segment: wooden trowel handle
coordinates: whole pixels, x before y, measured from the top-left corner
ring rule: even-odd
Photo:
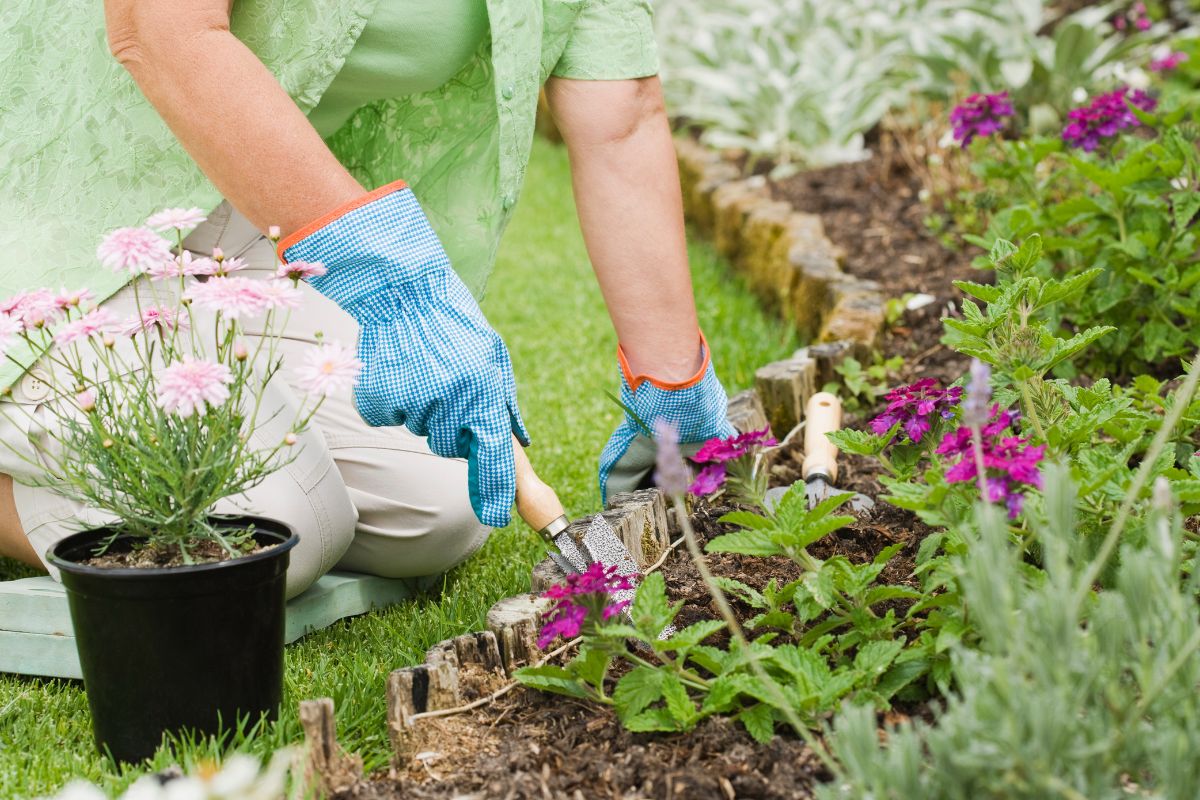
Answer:
[[[540,479],[536,473],[522,445],[514,435],[513,442],[516,476],[516,502],[518,514],[536,531],[541,531],[561,517],[565,517],[565,511],[554,490]]]
[[[809,399],[805,413],[805,432],[804,436],[805,454],[802,469],[802,476],[807,480],[813,473],[827,475],[831,482],[836,482],[838,449],[825,435],[840,429],[842,418],[842,405],[839,398],[829,392],[818,392]]]

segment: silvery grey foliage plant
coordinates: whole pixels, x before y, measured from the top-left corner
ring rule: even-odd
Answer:
[[[1092,591],[1100,567],[1076,528],[1076,492],[1061,467],[1046,471],[1046,523],[1035,532],[1044,554],[1045,572],[1031,569],[1019,557],[1000,518],[982,517],[978,538],[959,562],[963,596],[982,638],[978,649],[955,648],[953,672],[957,689],[933,724],[907,722],[890,730],[881,744],[874,711],[867,708],[846,709],[834,722],[830,741],[840,773],[818,793],[822,800],[924,798],[1037,798],[1179,798],[1200,796],[1200,774],[1194,763],[1200,736],[1200,608],[1196,603],[1200,574],[1183,570],[1183,562],[1195,554],[1164,480],[1155,485],[1153,516],[1143,537],[1128,540],[1116,554],[1114,576],[1107,590]]]

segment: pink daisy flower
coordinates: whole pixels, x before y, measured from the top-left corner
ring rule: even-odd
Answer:
[[[0,313],[0,357],[1,359],[15,338],[20,335],[23,330],[23,326],[20,321],[6,313]]]
[[[336,343],[328,343],[308,351],[305,362],[298,375],[298,384],[306,393],[327,396],[340,392],[352,386],[363,366],[362,362],[349,350]]]
[[[206,220],[206,216],[200,208],[167,208],[151,216],[146,220],[146,225],[159,232],[165,232],[169,230],[175,230],[179,231],[190,230]]]
[[[183,360],[164,369],[159,379],[159,391],[156,404],[166,412],[186,418],[194,414],[203,416],[208,408],[218,406],[230,398],[228,385],[234,380],[231,372],[226,365],[185,356]]]
[[[223,258],[219,259],[214,259],[215,266],[212,274],[223,276],[227,274],[245,269],[248,265],[245,259],[238,257]]]
[[[7,314],[19,321],[25,330],[32,330],[57,321],[62,318],[63,312],[59,305],[57,296],[48,289],[39,289],[34,291],[22,292],[0,303],[0,313]]]
[[[303,300],[303,293],[297,288],[283,280],[268,280],[259,284],[259,289],[268,309],[288,309],[293,310],[299,308]]]
[[[64,311],[70,308],[75,308],[83,304],[91,301],[94,297],[93,293],[86,289],[70,292],[63,288],[56,298],[56,302],[60,309]]]
[[[120,331],[123,335],[132,337],[140,332],[147,331],[157,327],[164,331],[183,330],[188,329],[188,321],[186,317],[163,305],[162,307],[152,307],[144,309],[140,317],[131,317],[124,322]]]
[[[85,389],[76,395],[76,402],[80,409],[86,413],[95,409],[96,403],[96,397],[94,392],[90,389]]]
[[[135,275],[144,273],[164,260],[171,258],[170,248],[167,241],[148,229],[139,227],[127,227],[118,229],[108,234],[97,248],[97,258],[106,266],[115,271],[127,271]]]
[[[105,307],[100,307],[89,312],[80,318],[65,325],[55,334],[55,340],[58,345],[62,346],[95,336],[99,336],[114,329],[116,322],[115,316]]]
[[[197,308],[218,312],[231,319],[238,319],[257,315],[266,310],[268,303],[264,296],[261,283],[247,278],[225,277],[214,276],[203,282],[198,282],[189,287],[184,296],[195,304]]]
[[[326,266],[319,262],[294,261],[286,264],[280,264],[275,273],[275,277],[281,279],[289,279],[295,282],[312,277],[324,276],[327,272]]]
[[[202,256],[196,256],[189,251],[184,250],[181,256],[172,256],[159,263],[148,268],[145,273],[153,280],[158,280],[188,276],[213,275],[217,269],[217,263],[212,259]]]

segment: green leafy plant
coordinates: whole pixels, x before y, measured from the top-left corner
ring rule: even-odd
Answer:
[[[824,391],[837,391],[844,399],[845,406],[849,411],[872,406],[885,393],[903,365],[903,358],[899,356],[885,359],[879,354],[875,354],[872,364],[865,365],[854,357],[848,357],[834,368],[840,380],[824,387]]]
[[[976,169],[985,181],[982,191],[995,198],[995,210],[985,235],[964,237],[990,251],[998,242],[1026,239],[1040,232],[1044,247],[1038,258],[1007,267],[1024,276],[1069,279],[1098,270],[1087,292],[1063,299],[1053,310],[1053,323],[1081,329],[1107,324],[1116,329],[1092,350],[1086,365],[1090,371],[1130,374],[1190,353],[1200,341],[1200,264],[1197,235],[1191,223],[1200,211],[1200,157],[1196,146],[1200,133],[1182,107],[1157,114],[1134,110],[1143,125],[1133,130],[1156,129],[1157,136],[1122,135],[1094,153],[1065,153],[1061,141],[1040,139],[986,144],[973,151]],[[997,268],[997,258],[989,257],[978,265]]]

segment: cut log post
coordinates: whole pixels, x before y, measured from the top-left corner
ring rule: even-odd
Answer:
[[[782,440],[803,418],[803,409],[808,400],[816,391],[816,362],[805,354],[788,359],[768,364],[756,370],[755,379],[756,388],[772,430]]]
[[[389,738],[397,756],[402,757],[407,750],[409,737],[414,725],[411,717],[425,710],[425,703],[428,684],[428,673],[425,665],[395,670],[389,674],[386,683],[386,719]]]
[[[770,427],[762,401],[756,391],[752,389],[741,392],[729,399],[728,404],[727,419],[739,433],[761,430]]]
[[[548,557],[534,567],[531,575],[530,592],[535,595],[541,595],[554,585],[562,582],[565,578],[565,574],[552,559]]]
[[[530,593],[504,599],[496,603],[489,611],[486,618],[487,627],[494,635],[498,643],[506,674],[511,675],[515,669],[533,662],[539,657],[541,652],[536,644],[541,615],[549,606],[549,602]]]
[[[459,684],[459,662],[454,649],[443,650],[435,648],[427,654],[426,665],[429,677],[426,701],[426,711],[432,711],[455,707],[461,703],[461,696]]]
[[[350,789],[362,780],[363,763],[359,756],[347,754],[337,743],[333,701],[329,697],[315,700],[302,701],[299,706],[299,718],[305,734],[305,742],[303,780],[310,793],[323,797]]]
[[[451,640],[460,666],[471,664],[479,666],[490,672],[503,672],[503,663],[495,635],[490,631],[481,631],[462,635]]]

